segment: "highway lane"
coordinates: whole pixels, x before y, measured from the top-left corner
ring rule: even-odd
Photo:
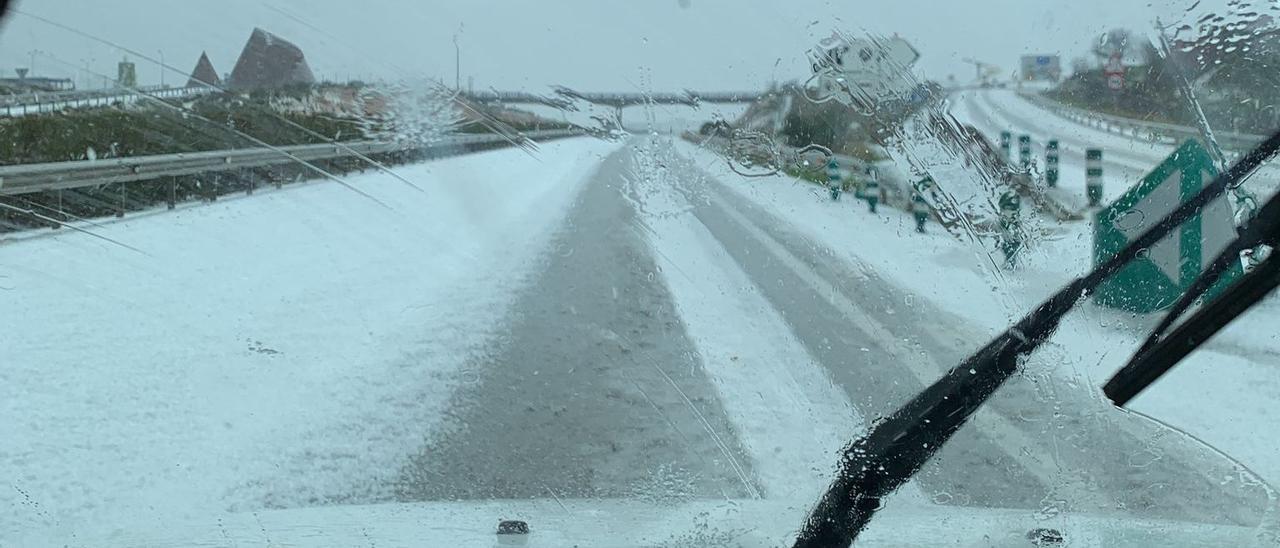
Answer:
[[[1172,145],[1127,137],[1072,121],[1042,108],[1010,91],[1004,90],[970,90],[953,96],[953,112],[958,118],[979,128],[995,144],[1002,129],[1033,136],[1033,158],[1043,164],[1045,142],[1052,137],[1060,140],[1063,170],[1063,184],[1070,184],[1073,178],[1083,181],[1084,149],[1091,147],[1102,148],[1105,173],[1104,193],[1108,201],[1113,200],[1148,173],[1175,149]],[[1280,167],[1273,162],[1264,165],[1245,182],[1244,188],[1261,199],[1280,190]],[[1065,192],[1077,190],[1063,187]]]
[[[690,341],[671,295],[655,271],[669,259],[645,243],[636,227],[645,196],[626,192],[627,174],[637,169],[628,146],[606,160],[583,191],[546,259],[545,270],[531,281],[510,319],[502,344],[474,366],[480,379],[455,393],[451,429],[428,441],[401,478],[398,500],[572,497],[766,497],[770,494],[753,475],[753,464],[771,455],[747,453],[736,433],[745,427],[728,417],[698,348]],[[1063,384],[1048,374],[1018,376],[948,444],[917,478],[925,492],[938,503],[1024,509],[1049,514],[1065,511],[1131,512],[1146,517],[1248,524],[1257,523],[1265,492],[1221,483],[1234,469],[1216,456],[1105,405],[1084,386]],[[747,276],[800,343],[864,418],[883,417],[982,343],[988,336],[956,315],[893,285],[892,273],[872,271],[815,243],[777,214],[747,200],[725,184],[703,176],[689,160],[665,156],[666,176],[654,180],[684,198],[686,210]]]
[[[582,191],[544,259],[544,270],[528,283],[508,322],[501,345],[470,367],[479,378],[454,394],[448,431],[430,442],[406,470],[398,488],[401,500],[573,497],[750,497],[760,494],[751,469],[679,319],[648,248],[634,230],[634,211],[621,193],[627,148],[606,159]]]

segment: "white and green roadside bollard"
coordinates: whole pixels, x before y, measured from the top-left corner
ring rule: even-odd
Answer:
[[[925,178],[913,185],[913,190],[910,198],[909,209],[913,216],[916,223],[916,231],[919,233],[924,233],[926,224],[930,214],[930,207],[923,194],[928,191],[934,184],[933,180],[930,176],[926,176]]]
[[[1031,165],[1031,136],[1024,134],[1018,137],[1019,151],[1019,164],[1022,170],[1026,171],[1030,169]]]
[[[1011,146],[1012,134],[1008,131],[1002,131],[1000,134],[1000,140],[999,144],[1003,160],[1010,163],[1012,159],[1011,152]]]
[[[839,165],[833,157],[828,163],[826,167],[827,171],[828,183],[830,194],[833,201],[838,201],[842,192],[841,181],[841,175],[839,171]]]
[[[1012,268],[1016,266],[1016,258],[1022,246],[1020,213],[1021,201],[1020,197],[1014,189],[1010,188],[1000,196],[998,201],[1001,232],[1000,247],[1005,259],[1005,267]]]
[[[1055,139],[1051,139],[1046,143],[1045,172],[1045,181],[1048,187],[1052,188],[1057,186],[1059,178],[1059,141]]]
[[[1088,200],[1089,207],[1100,207],[1102,199],[1103,185],[1102,149],[1094,148],[1090,148],[1086,150],[1086,192]]]
[[[869,206],[869,210],[872,214],[877,212],[877,207],[880,196],[880,190],[878,180],[878,172],[874,167],[868,166],[865,171],[866,178],[862,188],[860,198],[866,200]]]

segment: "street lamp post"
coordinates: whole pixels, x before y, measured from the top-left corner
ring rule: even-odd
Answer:
[[[460,89],[460,52],[457,33],[453,37],[453,41],[455,48],[455,91]]]
[[[161,88],[165,88],[165,72],[166,70],[165,65],[164,54],[162,50],[156,50],[159,54],[160,72],[160,84]]]

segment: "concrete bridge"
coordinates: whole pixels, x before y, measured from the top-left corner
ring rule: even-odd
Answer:
[[[720,91],[708,92],[688,90],[677,92],[644,93],[640,92],[582,92],[563,87],[558,87],[548,94],[542,94],[520,91],[474,91],[460,93],[463,98],[479,103],[514,104],[539,104],[563,109],[576,110],[575,103],[582,102],[615,108],[620,114],[623,107],[650,104],[683,105],[749,103],[756,101],[767,94],[757,91],[731,92]]]

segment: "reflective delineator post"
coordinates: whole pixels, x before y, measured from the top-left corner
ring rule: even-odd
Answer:
[[[1029,170],[1031,163],[1031,136],[1024,134],[1019,136],[1018,140],[1019,146],[1019,164],[1023,170]]]
[[[924,193],[934,185],[931,176],[927,176],[915,184],[910,199],[909,209],[913,216],[916,223],[916,231],[919,233],[924,233],[926,224],[930,213],[930,208],[928,203],[924,197]]]
[[[1045,181],[1048,187],[1056,187],[1059,179],[1059,141],[1055,139],[1051,139],[1046,143],[1045,174]]]
[[[1086,150],[1086,190],[1089,207],[1099,207],[1102,199],[1103,185],[1102,149],[1094,148],[1090,148]]]
[[[1016,257],[1022,246],[1020,224],[1020,197],[1014,189],[1010,188],[1000,196],[998,200],[1001,232],[1000,244],[1005,260],[1006,266],[1011,268],[1016,266]]]
[[[869,205],[869,209],[871,213],[876,213],[880,193],[878,179],[878,172],[873,167],[869,166],[865,170],[866,180],[863,189],[863,194],[862,198],[866,200]]]
[[[999,144],[1003,158],[1006,162],[1011,161],[1011,146],[1012,134],[1008,131],[1002,131],[1000,134],[1000,142]]]
[[[838,164],[833,157],[827,164],[828,187],[833,201],[838,201],[842,190],[841,185],[841,177]]]

